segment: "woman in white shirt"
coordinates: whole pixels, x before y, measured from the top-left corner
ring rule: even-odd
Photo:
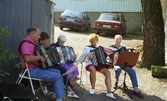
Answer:
[[[107,93],[106,96],[112,99],[116,99],[111,91],[111,76],[110,72],[107,68],[103,66],[95,68],[92,63],[92,59],[95,58],[91,55],[89,56],[88,57],[85,61],[86,65],[86,67],[85,65],[86,70],[90,72],[90,81],[92,89],[90,90],[90,94],[94,94],[95,93],[95,89],[96,75],[96,71],[100,72],[101,73],[105,76],[105,84],[107,89]],[[91,53],[89,52],[97,47],[99,47],[99,45],[97,45],[97,43],[99,40],[99,36],[96,34],[90,34],[88,38],[88,40],[90,43],[90,45],[86,46],[85,47],[82,53],[82,55],[87,53]]]

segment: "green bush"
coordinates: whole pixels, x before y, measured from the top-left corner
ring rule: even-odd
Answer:
[[[9,51],[9,49],[3,46],[3,41],[6,37],[10,35],[10,33],[7,29],[9,28],[5,27],[0,27],[0,80],[1,82],[1,77],[8,75],[10,74],[2,70],[2,64],[5,63],[10,59],[14,60],[15,64],[15,67],[20,67],[20,63],[16,63],[15,58],[19,57],[15,54],[13,53],[12,53],[7,56],[7,55]]]
[[[127,34],[134,35],[142,36],[143,34],[142,27],[137,27],[139,26],[136,27],[131,30],[127,32]]]

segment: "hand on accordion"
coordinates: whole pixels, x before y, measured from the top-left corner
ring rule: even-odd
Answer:
[[[119,53],[117,51],[114,55],[114,66],[116,64],[119,56]]]
[[[61,54],[62,53],[58,52],[59,59],[61,60],[62,58]]]
[[[92,60],[94,58],[93,55],[89,55],[88,58],[88,59]]]
[[[42,56],[40,56],[40,61],[43,63],[45,63],[45,58]]]
[[[78,54],[75,55],[77,59],[78,55]]]

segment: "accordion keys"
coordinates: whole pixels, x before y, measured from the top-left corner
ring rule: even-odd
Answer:
[[[46,49],[43,45],[39,45],[37,46],[36,46],[34,51],[35,55],[39,55],[38,56],[40,55],[44,57],[45,59],[45,63],[41,63],[41,61],[38,61],[40,65],[40,68],[45,69],[46,69],[55,65],[59,65],[61,63],[59,62],[60,60],[58,56],[57,50],[51,47],[47,48]]]
[[[71,63],[75,61],[76,59],[75,51],[74,51],[72,47],[68,46],[63,46],[59,47],[56,47],[58,52],[62,54],[61,55],[62,59],[60,60],[62,64],[63,63]]]
[[[92,63],[95,67],[96,68],[101,67],[99,66],[104,66],[108,68],[108,67],[112,67],[113,63],[113,56],[114,52],[109,48],[105,48],[105,47],[100,46],[96,48],[95,49],[90,51],[92,54],[94,58],[93,57]]]

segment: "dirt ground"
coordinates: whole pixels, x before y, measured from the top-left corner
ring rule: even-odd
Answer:
[[[114,92],[116,99],[116,101],[167,101],[167,79],[165,78],[156,78],[151,76],[151,71],[144,68],[139,68],[140,62],[141,62],[141,58],[139,57],[137,64],[133,68],[136,72],[138,80],[139,86],[140,91],[144,94],[144,98],[142,99],[132,95],[132,99],[130,99],[127,92],[123,93],[121,89],[119,89]],[[66,98],[66,101],[112,101],[112,99],[110,99],[105,96],[106,92],[106,88],[104,82],[104,77],[102,74],[98,73],[96,75],[97,78],[96,83],[96,94],[92,95],[88,94],[91,87],[90,85],[89,78],[89,72],[86,72],[85,68],[82,68],[81,64],[78,65],[80,75],[72,81],[73,89],[75,92],[80,98],[78,99]],[[78,56],[80,55],[84,47],[84,46],[89,44],[87,40],[88,36],[90,33],[89,32],[85,32],[81,33],[76,31],[72,31],[68,29],[63,30],[65,31],[60,31],[58,27],[55,27],[55,34],[54,39],[56,42],[58,35],[62,34],[66,35],[68,41],[64,44],[66,45],[73,46]],[[122,43],[124,44],[128,47],[135,47],[143,44],[143,38],[142,36],[124,35]],[[100,45],[108,47],[113,41],[114,43],[114,36],[104,34],[100,36],[99,43]],[[129,77],[127,74],[126,79],[126,83],[129,89],[131,94],[133,91],[132,85]],[[40,95],[39,97],[39,101],[52,101],[49,96]],[[111,77],[112,85],[114,85],[115,81],[114,74],[115,76],[113,68],[108,70],[111,72]],[[119,85],[123,83],[124,71],[122,71],[119,81]],[[83,67],[84,67],[84,63],[83,62]],[[114,90],[112,87],[112,91]]]

